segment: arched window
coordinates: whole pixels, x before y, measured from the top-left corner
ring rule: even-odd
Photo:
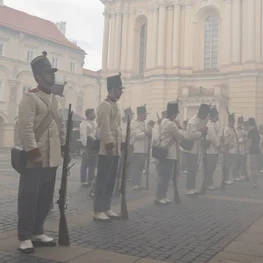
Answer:
[[[210,69],[217,69],[218,67],[218,56],[219,26],[219,18],[215,16],[210,16],[205,20],[204,39],[204,68],[205,70]]]
[[[145,69],[146,65],[146,54],[147,36],[147,24],[145,23],[141,26],[140,30],[139,49],[139,66],[138,68],[139,74],[143,73]]]

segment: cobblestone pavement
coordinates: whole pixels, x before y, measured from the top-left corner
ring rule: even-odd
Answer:
[[[61,263],[57,261],[48,260],[35,257],[33,257],[20,254],[22,253],[16,252],[15,253],[11,252],[0,251],[0,262],[3,263]]]
[[[77,246],[105,250],[138,257],[181,263],[201,263],[206,262],[223,249],[233,240],[259,218],[263,213],[263,190],[263,178],[260,179],[260,188],[254,191],[247,182],[236,183],[232,186],[227,186],[224,192],[217,191],[209,192],[207,196],[195,199],[187,198],[184,194],[185,176],[180,176],[179,181],[179,187],[182,200],[182,204],[163,207],[154,206],[151,201],[144,207],[136,208],[131,212],[129,222],[117,221],[106,224],[91,222],[90,218],[78,225],[72,227],[70,232],[72,244]],[[17,217],[16,212],[17,198],[18,176],[10,167],[9,153],[0,151],[0,234],[16,229]],[[88,196],[88,190],[79,186],[79,159],[76,163],[69,178],[67,216],[79,215],[92,209],[92,201]],[[15,263],[33,262],[46,263],[58,262],[33,257],[21,256],[19,252],[12,253],[5,251],[0,251],[0,263],[6,262]],[[138,205],[143,199],[154,195],[155,180],[156,176],[152,166],[151,187],[150,192],[133,192],[128,184],[128,194],[127,198],[129,202],[138,200]],[[52,219],[58,217],[57,207],[48,217]],[[218,186],[221,178],[220,171],[216,173],[216,182]],[[56,194],[60,183],[60,170],[57,179]],[[113,205],[119,204],[120,200],[115,198]],[[202,184],[201,176],[198,176],[198,185]]]
[[[181,263],[192,262],[206,262],[219,252],[229,243],[245,230],[252,223],[261,216],[263,209],[263,204],[252,204],[243,202],[201,199],[197,200],[189,200],[184,199],[184,206],[178,206],[162,207],[152,206],[136,210],[131,216],[129,222],[113,222],[110,224],[105,224],[91,223],[84,226],[78,227],[71,231],[71,235],[73,242],[77,245],[106,250],[141,257],[146,257],[159,260],[164,260]]]

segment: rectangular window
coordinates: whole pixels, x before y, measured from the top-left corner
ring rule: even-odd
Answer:
[[[75,64],[76,63],[72,62],[70,64],[70,72],[75,73],[76,67],[75,68]]]
[[[57,57],[53,57],[52,60],[52,67],[54,68],[58,68],[58,58]]]
[[[28,50],[27,52],[27,56],[26,61],[30,63],[33,59],[34,53],[32,50]]]

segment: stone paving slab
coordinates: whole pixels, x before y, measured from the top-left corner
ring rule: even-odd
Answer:
[[[44,259],[39,258],[30,256],[24,255],[19,252],[12,252],[0,251],[0,262],[3,263],[64,263],[62,262],[56,261]]]
[[[233,261],[236,263],[261,263],[263,262],[263,258],[255,256],[241,254],[242,252],[243,251],[238,251],[241,253],[239,254],[223,251],[219,253],[218,253],[215,258],[210,261],[209,262],[209,263],[222,262]]]
[[[138,261],[140,259],[137,257],[124,255],[115,253],[97,250],[79,257],[69,261],[67,262],[70,263],[115,263],[133,263]]]
[[[62,262],[67,262],[73,260],[89,253],[94,250],[85,248],[73,246],[67,247],[62,247],[58,246],[56,247],[50,248],[46,248],[36,249],[34,256],[38,257],[39,258],[45,258],[45,259],[57,261]]]

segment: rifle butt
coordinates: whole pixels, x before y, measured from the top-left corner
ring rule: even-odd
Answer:
[[[122,196],[121,205],[121,219],[123,220],[127,220],[129,219],[128,215],[128,211],[127,206],[126,198]]]
[[[68,228],[65,214],[64,214],[60,216],[59,227],[58,240],[58,244],[61,246],[70,246],[70,241]]]

